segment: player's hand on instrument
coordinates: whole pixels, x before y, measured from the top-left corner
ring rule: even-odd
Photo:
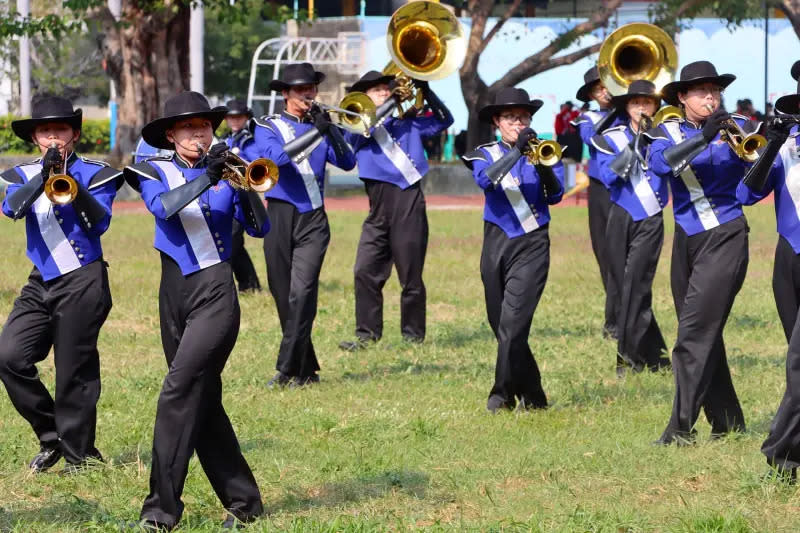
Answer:
[[[42,177],[46,180],[51,176],[51,172],[59,170],[63,167],[63,159],[57,147],[51,146],[44,155],[42,161]]]
[[[528,144],[530,141],[537,138],[537,134],[532,128],[528,127],[519,132],[517,140],[515,146],[523,153],[527,150]]]
[[[225,168],[226,156],[228,149],[227,145],[224,143],[218,143],[213,145],[206,155],[208,163],[206,174],[208,176],[212,186],[216,185],[222,178],[223,172]]]
[[[731,118],[729,113],[720,107],[713,114],[709,116],[702,130],[702,135],[707,142],[711,142],[717,135],[723,127],[725,122]]]
[[[428,81],[425,80],[413,79],[412,82],[414,86],[425,94],[426,94],[430,91],[430,87]]]

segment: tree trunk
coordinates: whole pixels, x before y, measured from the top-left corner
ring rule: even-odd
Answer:
[[[106,62],[106,69],[117,91],[118,115],[116,134],[116,144],[113,155],[122,165],[129,162],[142,128],[147,123],[161,115],[165,99],[189,87],[189,19],[190,13],[188,5],[180,1],[166,0],[164,9],[157,12],[144,12],[133,0],[123,0],[121,24],[117,24],[107,8],[102,8],[93,15],[100,22],[103,32],[98,44]]]

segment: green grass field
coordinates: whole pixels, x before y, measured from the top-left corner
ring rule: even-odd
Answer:
[[[766,465],[759,449],[783,391],[785,346],[771,291],[772,256],[776,239],[772,205],[748,210],[751,227],[750,268],[725,332],[734,381],[748,421],[747,434],[708,443],[709,426],[701,415],[697,447],[652,447],[667,421],[673,394],[672,374],[641,374],[618,380],[614,372],[615,345],[601,338],[603,293],[589,242],[585,208],[556,209],[551,227],[551,269],[547,288],[536,314],[530,339],[552,407],[545,412],[488,414],[484,408],[493,377],[496,343],[486,321],[478,264],[482,238],[481,214],[478,210],[429,212],[431,235],[425,279],[428,289],[428,337],[424,345],[406,345],[399,335],[399,287],[394,277],[385,290],[386,337],[372,350],[352,354],[339,351],[336,344],[353,336],[353,263],[363,213],[331,212],[332,240],[323,270],[314,339],[322,366],[322,385],[306,390],[270,391],[264,386],[272,374],[281,334],[270,293],[241,297],[242,325],[238,342],[223,376],[225,404],[260,487],[268,515],[250,529],[257,531],[490,530],[581,532],[696,531],[711,532],[800,531],[800,494],[795,489],[759,481]],[[32,431],[11,406],[5,393],[0,394],[0,531],[115,531],[122,522],[136,519],[148,486],[151,439],[157,395],[166,369],[158,332],[157,297],[159,262],[152,244],[153,224],[150,215],[117,215],[103,243],[110,268],[114,307],[100,337],[103,389],[99,406],[98,445],[108,465],[74,477],[28,474],[26,464],[39,448]],[[24,254],[24,224],[0,221],[0,319],[4,320],[31,267]],[[182,531],[217,531],[225,514],[195,458],[185,487]],[[668,344],[673,344],[677,325],[668,282],[673,223],[671,214],[666,218],[667,236],[655,285],[654,308]],[[247,240],[263,284],[264,262],[259,241]],[[48,385],[53,383],[52,356],[39,367]]]

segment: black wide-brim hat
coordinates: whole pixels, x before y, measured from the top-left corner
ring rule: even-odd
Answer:
[[[775,101],[774,108],[777,112],[788,114],[796,114],[800,113],[800,94],[790,94],[780,97]],[[792,78],[798,81],[797,93],[800,93],[800,60],[794,63],[790,72]]]
[[[494,103],[484,106],[479,112],[479,120],[486,122],[491,122],[493,116],[502,110],[508,108],[517,107],[527,109],[533,115],[544,105],[541,99],[530,100],[528,93],[524,89],[516,88],[502,88],[495,96]]]
[[[578,90],[576,94],[576,99],[584,102],[588,102],[592,100],[590,93],[592,87],[595,83],[600,81],[599,71],[596,65],[585,72],[584,77],[584,84]]]
[[[628,92],[625,94],[612,97],[612,105],[616,108],[624,109],[630,99],[637,97],[646,97],[656,99],[659,105],[661,101],[661,94],[657,91],[655,86],[651,81],[645,80],[634,80],[628,87]]]
[[[80,130],[82,123],[82,109],[75,110],[69,100],[59,97],[45,97],[33,103],[32,114],[32,118],[16,120],[11,123],[12,129],[17,136],[27,142],[33,142],[32,136],[35,129],[38,125],[51,122],[64,122],[68,124],[75,130]]]
[[[166,138],[166,133],[177,121],[192,118],[206,118],[212,123],[212,131],[216,130],[224,118],[228,110],[225,106],[211,108],[207,100],[202,94],[192,91],[184,91],[168,99],[164,106],[164,116],[148,123],[142,130],[142,136],[147,143],[157,148],[173,150],[175,145]]]
[[[245,115],[249,117],[247,118],[252,118],[253,114],[252,110],[251,110],[243,100],[233,99],[226,102],[226,106],[228,109],[226,116],[237,115]]]
[[[310,84],[319,85],[325,78],[325,74],[321,72],[316,71],[311,64],[307,63],[291,64],[285,67],[278,80],[272,80],[269,84],[269,89],[277,91],[286,90],[293,86],[306,85]]]
[[[679,92],[685,92],[692,86],[710,82],[718,86],[723,89],[732,83],[737,77],[732,74],[718,74],[713,64],[707,61],[698,61],[685,65],[681,71],[679,80],[668,83],[663,87],[661,91],[664,101],[671,105],[679,106],[680,102],[677,96]]]
[[[396,79],[394,75],[384,75],[383,73],[373,70],[366,72],[356,83],[345,89],[349,92],[354,91],[364,92],[373,87],[383,84],[389,84]]]

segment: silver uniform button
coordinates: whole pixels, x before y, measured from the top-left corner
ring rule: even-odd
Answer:
[[[221,240],[217,240],[217,244],[220,245],[224,244],[223,243],[223,241]]]
[[[79,254],[78,257],[79,259],[83,259],[84,257],[84,255],[83,254]]]
[[[63,224],[63,222],[64,222],[62,218],[59,218],[58,221],[59,224]]]
[[[74,246],[74,250],[77,252],[80,252],[80,248],[76,246],[75,248]]]
[[[54,213],[57,217],[60,213],[59,210],[54,210]]]
[[[73,245],[77,244],[76,243],[76,241],[74,240],[70,240],[70,244]]]
[[[220,247],[218,248],[219,252],[224,252],[224,248],[222,247]]]
[[[217,231],[215,234],[215,238],[216,236],[217,238],[221,236],[220,235]]]

